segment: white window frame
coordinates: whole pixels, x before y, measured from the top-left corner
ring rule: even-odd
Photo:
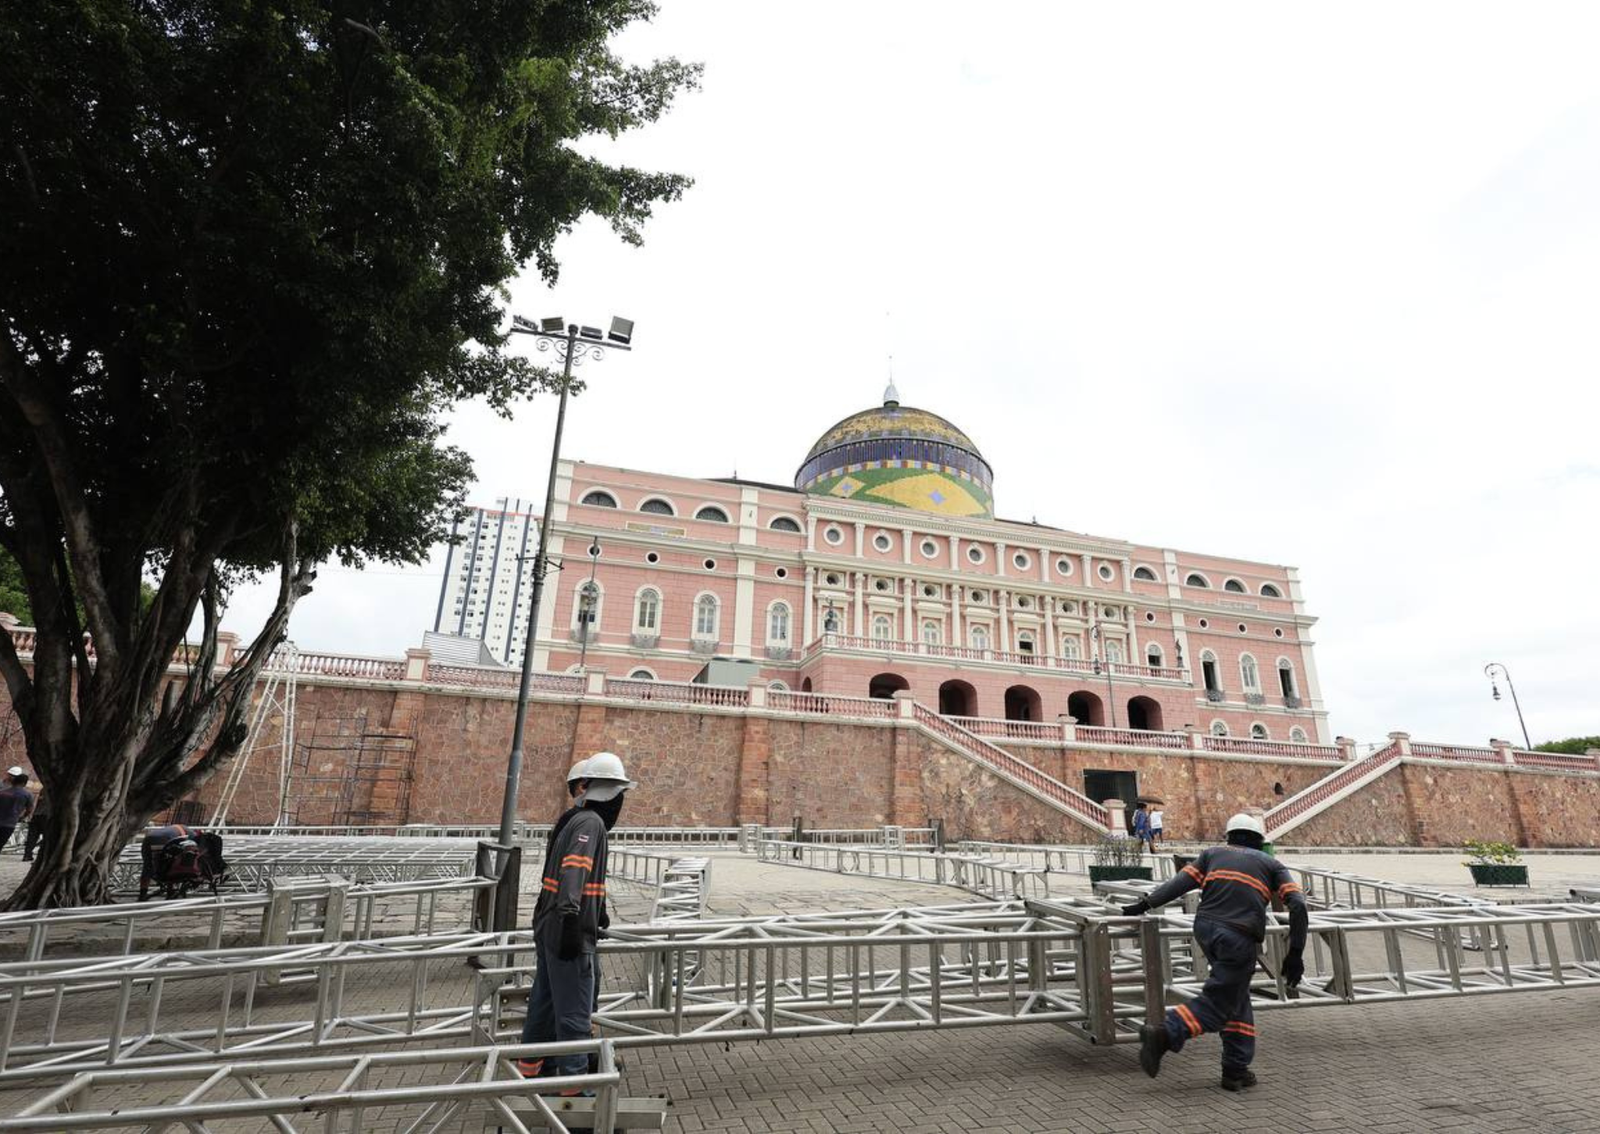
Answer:
[[[792,609],[787,602],[776,600],[767,606],[766,622],[767,644],[773,646],[786,646],[791,644],[793,615]],[[782,636],[774,634],[774,620],[781,609],[782,615]]]
[[[633,629],[634,633],[649,633],[659,636],[662,622],[662,594],[655,586],[644,586],[636,592],[634,604]],[[642,624],[641,617],[647,597],[653,600],[652,623],[649,627]]]
[[[924,645],[942,645],[943,627],[939,619],[923,619],[919,629],[920,640]]]
[[[1306,731],[1301,727],[1297,725],[1290,728],[1289,740],[1294,743],[1308,743],[1308,737]]]
[[[1269,728],[1262,722],[1258,721],[1252,721],[1250,727],[1250,732],[1249,739],[1256,741],[1269,741],[1272,739]],[[1259,730],[1260,735],[1257,734]]]
[[[1275,672],[1278,676],[1279,687],[1277,691],[1280,695],[1283,693],[1281,673],[1286,669],[1290,675],[1290,696],[1300,697],[1298,678],[1292,660],[1281,655],[1275,661]]]
[[[1260,684],[1259,664],[1251,653],[1246,652],[1239,655],[1239,670],[1243,691],[1247,693],[1260,694],[1262,690]]]
[[[985,624],[974,624],[969,627],[969,648],[977,650],[991,650],[993,639],[989,626]],[[976,640],[981,635],[983,639],[982,645]]]
[[[609,507],[615,509],[620,509],[620,502],[614,493],[599,487],[587,490],[580,499],[579,505],[595,507]],[[589,496],[601,495],[612,501],[610,505],[590,503]]]
[[[1133,581],[1160,582],[1160,573],[1152,566],[1145,564],[1136,564],[1131,577]],[[1151,577],[1147,579],[1140,576],[1140,571],[1149,572]]]
[[[699,522],[730,524],[734,522],[728,508],[723,504],[713,501],[707,501],[696,506],[692,518]],[[713,509],[722,514],[724,518],[720,520],[703,519],[699,514],[708,509]]]
[[[1284,599],[1284,594],[1282,588],[1277,584],[1271,581],[1262,583],[1258,593],[1263,597],[1279,599]],[[1274,593],[1268,594],[1268,588],[1271,588]]]
[[[1226,721],[1219,718],[1211,720],[1208,730],[1210,736],[1225,738],[1231,735],[1229,727]]]
[[[881,612],[873,615],[870,624],[870,636],[873,641],[894,641],[894,616],[887,613]],[[887,632],[880,635],[880,627],[885,628]]]
[[[590,625],[594,633],[598,634],[605,604],[605,591],[602,582],[597,578],[592,580],[585,578],[578,582],[573,592],[574,598],[569,620],[571,629],[576,632],[580,626],[579,616],[582,608],[582,600],[586,589],[592,587],[595,593],[594,616]]]
[[[720,641],[720,628],[721,600],[714,592],[702,591],[697,594],[691,608],[691,639],[703,641]],[[709,633],[700,630],[702,602],[706,599],[710,599],[712,604],[712,628]]]
[[[1069,634],[1062,637],[1060,641],[1061,657],[1070,660],[1082,660],[1082,644],[1080,638],[1075,634]]]
[[[1228,577],[1224,581],[1222,590],[1227,593],[1250,594],[1248,588],[1243,581],[1235,577]],[[1236,584],[1236,587],[1230,587],[1230,584]]]
[[[767,526],[768,530],[780,531],[786,534],[804,534],[804,526],[799,517],[786,513],[778,513],[769,518]],[[791,531],[774,527],[781,520],[786,520],[795,525],[795,529]]]
[[[659,679],[655,672],[648,667],[635,667],[629,671],[628,679],[633,680],[646,680],[655,681]]]
[[[1186,587],[1193,587],[1197,589],[1214,589],[1208,577],[1204,573],[1191,569],[1185,571],[1183,585]],[[1189,581],[1193,578],[1197,578],[1202,581],[1198,584],[1194,584]]]

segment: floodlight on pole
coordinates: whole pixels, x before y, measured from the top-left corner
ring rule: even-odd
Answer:
[[[539,613],[548,566],[548,544],[563,431],[573,368],[588,358],[601,361],[608,350],[631,351],[629,341],[596,341],[592,336],[580,340],[580,325],[566,324],[561,317],[544,318],[536,325],[524,318],[513,315],[511,332],[532,335],[540,352],[553,351],[564,361],[544,509],[539,521],[539,536],[533,566],[525,645],[522,659],[511,751],[508,760],[499,834],[499,845],[511,846],[516,818],[516,805],[524,752],[525,731]],[[628,326],[630,341],[632,322],[620,320]]]

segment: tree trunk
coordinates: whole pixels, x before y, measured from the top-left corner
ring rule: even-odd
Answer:
[[[46,823],[44,839],[26,877],[6,902],[5,909],[47,908],[103,904],[113,900],[110,888],[111,871],[123,848],[144,825],[147,817],[133,816],[117,806],[107,810],[104,796],[98,801],[86,800],[76,816],[61,813],[56,803]]]

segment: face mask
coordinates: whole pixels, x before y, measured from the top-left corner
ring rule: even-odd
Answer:
[[[601,817],[607,830],[611,830],[615,825],[620,814],[625,796],[625,792],[610,800],[602,802],[585,800],[583,806],[587,809],[593,811]]]

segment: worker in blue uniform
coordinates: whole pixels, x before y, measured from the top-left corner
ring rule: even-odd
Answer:
[[[1124,916],[1138,916],[1197,888],[1203,891],[1193,930],[1211,968],[1202,992],[1186,1004],[1168,1010],[1163,1024],[1140,1027],[1140,1064],[1150,1077],[1158,1075],[1163,1055],[1181,1050],[1185,1042],[1207,1032],[1219,1032],[1222,1042],[1222,1088],[1236,1092],[1255,1085],[1257,1080],[1250,1067],[1255,1051],[1256,1033],[1250,999],[1251,980],[1257,965],[1257,951],[1265,936],[1268,908],[1275,897],[1283,902],[1290,916],[1290,941],[1282,972],[1287,987],[1296,989],[1304,975],[1303,953],[1309,921],[1304,895],[1286,867],[1263,850],[1265,829],[1259,817],[1241,813],[1227,821],[1226,845],[1209,848],[1142,900],[1122,908]]]

